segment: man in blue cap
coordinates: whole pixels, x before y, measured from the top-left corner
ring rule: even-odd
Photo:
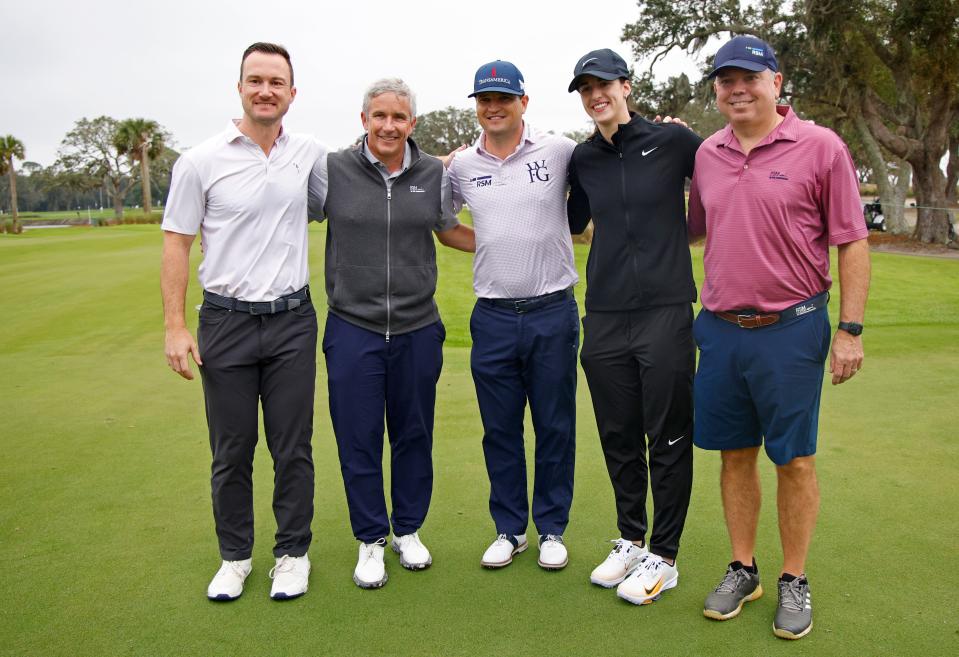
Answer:
[[[471,208],[476,238],[474,289],[478,298],[470,322],[472,338],[471,366],[484,428],[483,447],[490,483],[490,509],[498,535],[480,560],[486,568],[504,567],[529,546],[526,537],[529,513],[523,433],[525,408],[529,404],[536,437],[532,516],[539,535],[539,565],[549,571],[564,568],[569,560],[562,536],[567,525],[572,498],[575,445],[576,360],[579,341],[579,316],[572,290],[578,279],[566,214],[567,166],[575,143],[568,138],[540,132],[522,120],[529,100],[522,74],[514,64],[497,59],[478,68],[470,97],[475,98],[477,118],[484,131],[472,146],[454,156],[449,165],[454,200]]]
[[[700,354],[695,383],[695,445],[722,452],[721,490],[733,558],[720,585],[705,599],[704,615],[723,621],[738,616],[744,604],[763,595],[754,553],[761,500],[758,457],[761,446],[776,465],[778,518],[783,557],[778,584],[779,602],[772,629],[778,638],[799,639],[812,630],[812,598],[804,567],[820,504],[815,463],[819,409],[826,356],[834,385],[850,380],[863,365],[862,325],[869,284],[869,250],[860,205],[856,169],[845,144],[834,132],[799,119],[789,106],[777,104],[783,81],[772,47],[755,36],[735,36],[716,53],[712,74],[718,108],[729,124],[706,140],[698,150],[689,197],[689,233],[706,235],[701,311],[693,327]],[[826,306],[831,288],[829,246],[837,246],[840,287],[839,324],[830,345],[830,326]]]

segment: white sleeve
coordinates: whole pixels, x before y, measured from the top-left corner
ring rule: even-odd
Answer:
[[[181,156],[175,163],[172,171],[171,184],[161,226],[162,230],[188,235],[196,235],[199,231],[205,214],[206,198],[201,178],[194,164],[188,158]]]
[[[322,221],[326,218],[324,209],[328,188],[328,165],[327,167],[328,150],[324,149],[314,164],[309,177],[308,188],[308,215],[311,220]]]

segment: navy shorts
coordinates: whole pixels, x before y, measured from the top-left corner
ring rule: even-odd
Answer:
[[[825,305],[816,311],[762,328],[747,329],[728,322],[703,308],[694,322],[693,332],[700,354],[694,389],[694,443],[702,449],[725,450],[764,446],[769,458],[778,465],[785,465],[794,458],[811,455],[816,451],[818,420],[825,361],[830,345],[830,325]]]

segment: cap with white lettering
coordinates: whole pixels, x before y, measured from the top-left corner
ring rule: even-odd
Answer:
[[[714,58],[714,67],[708,78],[714,78],[722,68],[733,67],[758,72],[768,69],[774,72],[778,72],[778,65],[773,48],[766,42],[756,37],[745,35],[735,37],[723,45],[717,52]]]
[[[497,60],[483,65],[477,69],[474,80],[474,91],[467,97],[472,97],[485,92],[497,92],[517,95],[521,96],[525,95],[525,84],[523,76],[517,67],[508,61]]]

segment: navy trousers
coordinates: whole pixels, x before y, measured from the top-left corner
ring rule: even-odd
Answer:
[[[431,457],[436,385],[442,368],[442,347],[446,331],[440,321],[409,333],[391,336],[388,343],[384,335],[358,327],[330,313],[327,320],[323,343],[328,375],[330,413],[336,438],[353,533],[357,540],[368,543],[387,536],[392,528],[394,535],[404,535],[417,531],[424,522],[431,500],[433,477]],[[382,462],[384,427],[390,442],[392,516],[388,517],[384,493]]]
[[[579,320],[576,302],[570,295],[529,311],[519,311],[501,306],[490,300],[478,299],[473,311],[470,324],[472,337],[471,366],[484,430],[483,447],[490,484],[489,508],[498,533],[516,535],[525,533],[529,517],[524,439],[524,413],[528,400],[536,439],[532,514],[538,533],[562,535],[567,524],[572,501],[575,453],[576,361],[579,343]]]

